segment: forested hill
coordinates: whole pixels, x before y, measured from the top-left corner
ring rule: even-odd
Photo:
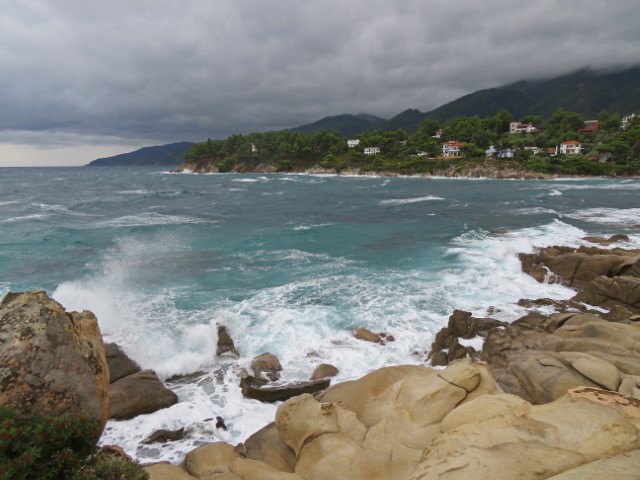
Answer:
[[[618,112],[623,115],[640,111],[640,67],[608,72],[596,72],[587,70],[547,80],[531,81],[524,80],[505,86],[478,91],[462,97],[428,112],[422,112],[413,109],[405,111],[390,120],[381,128],[391,130],[402,128],[409,132],[415,131],[424,119],[429,118],[444,122],[455,117],[476,115],[482,118],[490,117],[504,109],[508,111],[517,119],[529,115],[538,115],[546,120],[560,107],[579,114],[584,118],[597,118],[598,113],[603,110]]]
[[[145,147],[136,151],[118,155],[111,157],[97,159],[89,163],[88,166],[122,166],[126,165],[135,166],[143,166],[164,165],[171,166],[181,164],[184,160],[185,154],[193,147],[193,142],[179,142],[160,146]]]
[[[577,113],[586,119],[596,118],[599,112],[606,110],[624,115],[640,111],[640,67],[609,72],[597,72],[586,70],[567,75],[544,80],[524,80],[508,85],[479,91],[464,96],[428,112],[423,112],[414,108],[408,109],[386,121],[377,117],[345,114],[327,117],[312,123],[290,129],[308,134],[324,131],[336,132],[344,136],[353,136],[358,133],[376,128],[386,131],[392,131],[401,128],[410,133],[416,131],[421,123],[428,118],[437,120],[442,123],[455,117],[476,115],[482,118],[492,117],[501,110],[507,110],[517,119],[530,115],[538,115],[544,120],[548,120],[558,107]]]

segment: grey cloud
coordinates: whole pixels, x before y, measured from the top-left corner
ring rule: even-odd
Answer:
[[[8,137],[17,130],[58,131],[81,135],[153,140],[194,140],[236,132],[288,127],[343,112],[366,112],[388,117],[410,107],[427,110],[477,89],[509,83],[523,78],[557,75],[587,66],[597,68],[639,64],[640,11],[634,3],[566,0],[526,2],[487,1],[416,1],[393,2],[378,0],[273,1],[191,0],[86,1],[0,0],[3,13],[0,25],[0,128]]]

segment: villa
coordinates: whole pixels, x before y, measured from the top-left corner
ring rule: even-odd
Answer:
[[[595,133],[598,131],[599,125],[599,121],[597,120],[586,120],[584,123],[584,127],[578,130],[579,133]]]
[[[442,143],[442,157],[460,157],[464,156],[462,150],[465,146],[464,142],[450,141]]]
[[[357,146],[360,142],[360,140],[358,139],[349,139],[348,141],[347,139],[347,144],[348,148],[353,148]]]
[[[511,134],[516,133],[535,133],[538,129],[531,123],[510,122],[510,129],[509,131]]]
[[[561,143],[556,149],[556,154],[573,155],[577,155],[581,153],[583,148],[582,143],[574,140],[566,141]]]
[[[378,147],[365,147],[363,153],[366,155],[375,155],[380,153],[380,148]]]

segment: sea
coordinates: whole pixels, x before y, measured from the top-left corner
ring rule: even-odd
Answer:
[[[640,247],[640,180],[603,178],[542,180],[511,180],[273,174],[176,174],[163,167],[83,167],[75,168],[0,168],[0,292],[43,289],[69,310],[90,310],[96,314],[105,341],[118,343],[141,367],[155,370],[180,397],[176,406],[126,421],[109,421],[100,443],[117,444],[141,461],[168,460],[178,464],[193,447],[212,441],[240,442],[273,420],[277,406],[243,398],[238,384],[241,370],[250,368],[251,359],[263,352],[275,353],[283,366],[282,383],[308,379],[319,363],[331,363],[340,370],[333,383],[355,379],[379,367],[401,364],[423,364],[435,335],[455,308],[511,322],[527,312],[515,303],[522,298],[568,299],[575,293],[563,286],[539,283],[523,273],[516,254],[551,245],[583,246],[587,235],[629,234],[625,247]],[[240,353],[240,358],[216,357],[217,325],[225,325]],[[182,441],[147,445],[141,441],[156,430],[185,428],[187,435]],[[354,339],[353,330],[359,327],[392,335],[396,340],[383,346]],[[217,416],[224,418],[227,430],[215,426]]]

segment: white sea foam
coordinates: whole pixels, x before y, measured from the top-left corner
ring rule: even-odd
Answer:
[[[167,215],[155,212],[143,212],[145,213],[124,216],[101,222],[97,222],[92,224],[87,224],[84,228],[124,227],[148,226],[163,225],[196,224],[209,223],[216,223],[214,220],[204,219],[196,217],[179,215]]]
[[[12,217],[0,221],[0,223],[10,223],[26,221],[38,220],[42,220],[49,217],[51,214],[42,213],[37,214],[31,214]]]
[[[640,208],[589,208],[566,214],[567,217],[603,225],[607,225],[627,227],[640,225]]]
[[[4,206],[14,204],[21,203],[17,200],[10,200],[8,201],[0,201],[0,206]]]
[[[295,226],[293,229],[295,231],[306,231],[318,228],[321,228],[334,225],[334,223],[332,222],[327,222],[327,223],[304,225]]]
[[[429,196],[401,199],[392,199],[382,200],[378,203],[381,205],[402,205],[422,202],[444,200],[444,198],[436,196],[430,195]]]

